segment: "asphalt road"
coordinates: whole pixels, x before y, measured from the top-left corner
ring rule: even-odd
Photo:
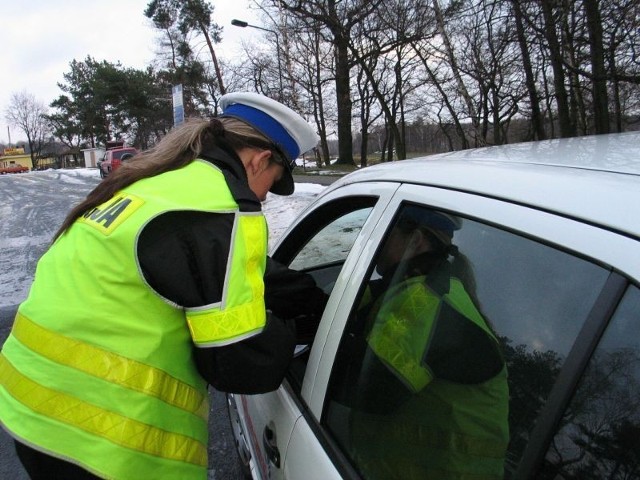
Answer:
[[[299,183],[314,183],[322,185],[330,185],[343,175],[329,175],[315,174],[311,175],[303,174],[303,172],[297,168],[296,168],[295,172],[298,172],[293,175],[294,182]]]
[[[11,437],[8,436],[3,429],[0,429],[0,479],[15,480],[28,480],[28,477],[22,468],[15,454]],[[0,308],[0,344],[4,343],[10,329],[17,305],[16,307]]]

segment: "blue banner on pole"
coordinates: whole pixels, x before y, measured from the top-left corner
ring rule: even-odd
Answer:
[[[172,87],[173,108],[173,112],[174,126],[177,126],[184,122],[184,117],[183,94],[183,89],[181,84]]]

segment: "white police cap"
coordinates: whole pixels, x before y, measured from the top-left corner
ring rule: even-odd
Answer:
[[[220,99],[220,105],[222,109],[222,116],[234,117],[247,123],[271,140],[286,157],[286,164],[282,179],[275,183],[270,191],[280,195],[290,195],[294,190],[292,172],[296,160],[300,154],[308,151],[317,145],[319,138],[312,126],[297,113],[284,105],[263,95],[250,92],[236,92],[223,95]]]

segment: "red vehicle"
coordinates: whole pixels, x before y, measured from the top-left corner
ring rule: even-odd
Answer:
[[[127,161],[134,157],[139,152],[133,147],[119,147],[106,150],[103,160],[98,164],[101,178],[105,178],[107,176],[113,171],[120,167],[122,163]]]
[[[28,172],[29,168],[25,166],[19,164],[15,164],[13,163],[6,166],[2,166],[0,163],[0,174],[20,173]]]

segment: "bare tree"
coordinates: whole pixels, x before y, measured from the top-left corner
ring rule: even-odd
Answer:
[[[439,0],[433,0],[433,6],[437,25],[440,36],[450,67],[451,73],[455,79],[457,87],[458,93],[464,101],[475,133],[476,141],[479,137],[479,116],[471,94],[468,90],[462,77],[461,71],[459,67],[456,54],[454,50],[447,30],[445,21],[440,4]]]
[[[47,112],[47,106],[42,102],[37,100],[34,95],[24,91],[19,93],[12,93],[9,104],[5,111],[5,117],[9,124],[22,130],[27,137],[33,168],[37,168],[40,158],[40,154],[45,142],[45,138],[50,129],[46,118]]]
[[[315,1],[304,0],[267,0],[273,5],[291,14],[323,28],[326,33],[328,41],[333,45],[335,58],[335,88],[337,100],[338,117],[337,122],[338,133],[339,155],[338,163],[347,164],[353,164],[352,115],[351,78],[350,74],[353,62],[349,54],[349,46],[353,27],[377,10],[382,0],[351,0],[343,1],[335,0]]]
[[[416,67],[418,62],[409,45],[433,30],[424,1],[385,0],[377,15],[373,16],[360,24],[350,45],[351,53],[358,66],[367,77],[368,87],[378,101],[378,105],[384,115],[390,142],[387,145],[390,160],[395,149],[397,159],[405,159],[407,151],[405,121],[407,110],[405,99],[415,87],[416,79]],[[366,104],[368,95],[360,91],[363,108],[368,109]],[[367,121],[362,125],[364,141],[366,138]]]
[[[300,104],[300,96],[306,97],[306,106],[298,105],[299,110],[307,112],[313,119],[317,127],[320,138],[320,146],[316,153],[316,160],[318,164],[330,165],[330,156],[328,140],[330,134],[328,124],[330,119],[335,118],[337,105],[329,100],[333,98],[334,73],[335,57],[330,45],[324,41],[320,31],[314,24],[309,25],[289,16],[286,20],[289,40],[288,59],[288,74],[292,89],[300,89],[302,95],[295,95]]]

